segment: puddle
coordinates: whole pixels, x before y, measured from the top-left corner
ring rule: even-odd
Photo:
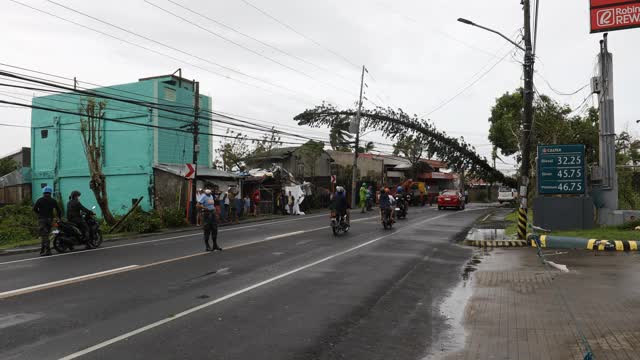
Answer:
[[[467,235],[467,240],[505,240],[507,239],[505,235],[505,229],[483,229],[473,228]]]
[[[438,360],[443,359],[453,352],[463,350],[465,345],[467,333],[463,324],[466,306],[473,293],[473,273],[481,262],[485,252],[478,251],[473,256],[464,266],[461,276],[462,280],[451,291],[439,306],[439,315],[445,318],[447,327],[438,337],[433,343],[429,353],[421,360]],[[434,314],[434,317],[438,315]]]

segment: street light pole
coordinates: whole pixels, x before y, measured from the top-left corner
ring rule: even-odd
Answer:
[[[362,69],[361,80],[360,92],[357,112],[355,122],[356,129],[355,136],[355,144],[353,164],[352,171],[352,187],[351,185],[352,192],[351,205],[352,209],[356,209],[356,202],[357,180],[357,172],[358,152],[360,132],[360,123],[362,104],[363,91],[364,81],[364,77],[365,71],[367,71],[365,66],[363,65]]]
[[[462,18],[458,18],[459,22],[476,27],[497,34],[521,50],[525,52],[523,68],[524,81],[523,100],[523,112],[521,148],[521,156],[522,154],[520,173],[519,186],[520,204],[518,214],[518,225],[517,230],[519,239],[526,239],[528,204],[528,191],[530,170],[531,148],[531,137],[533,122],[533,111],[534,89],[533,83],[534,67],[534,58],[531,35],[531,17],[530,0],[523,0],[524,16],[524,48],[503,34],[497,31],[477,24],[469,20]]]

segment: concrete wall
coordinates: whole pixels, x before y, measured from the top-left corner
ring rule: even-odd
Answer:
[[[187,203],[188,191],[188,181],[185,181],[183,177],[172,174],[167,172],[154,169],[155,184],[155,199],[156,207],[161,208],[173,208],[178,207],[185,208]]]
[[[559,230],[588,229],[595,226],[594,206],[592,198],[588,197],[543,197],[541,196],[534,199],[533,203],[534,221],[534,225],[554,231]]]
[[[382,179],[383,164],[384,164],[383,160],[366,157],[358,157],[358,170],[361,177],[369,177],[378,180]],[[331,151],[327,151],[333,159],[335,165],[346,167],[351,167],[353,164],[354,154],[349,152]]]

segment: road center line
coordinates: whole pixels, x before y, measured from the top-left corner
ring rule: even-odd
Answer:
[[[291,236],[302,234],[306,232],[307,231],[295,231],[293,232],[267,237],[263,240],[272,240],[286,237]]]
[[[131,265],[123,267],[94,273],[61,280],[51,282],[8,291],[0,293],[0,299],[4,299],[15,296],[51,288],[58,287],[74,283],[106,276],[131,270],[138,267],[138,265]]]
[[[188,309],[179,313],[115,337],[103,342],[66,356],[59,360],[72,360],[127,339],[144,332],[181,318],[216,304],[250,291],[291,275],[359,249],[406,230],[413,228],[424,223],[436,220],[457,213],[447,213],[424,220],[395,231],[391,233],[371,240],[337,253],[331,255],[297,268],[239,290],[205,303]]]

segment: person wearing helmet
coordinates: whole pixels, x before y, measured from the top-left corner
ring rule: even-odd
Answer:
[[[350,215],[348,211],[348,205],[345,188],[341,186],[336,186],[336,192],[333,197],[334,201],[334,205],[336,213],[337,218],[340,219],[341,217],[346,215],[346,221],[348,225],[350,222]]]
[[[379,201],[380,213],[380,218],[382,222],[384,219],[384,212],[391,207],[391,202],[389,197],[390,193],[389,194],[389,189],[385,187],[385,188],[381,189],[380,197]]]
[[[89,215],[94,213],[82,205],[80,201],[81,193],[75,190],[70,193],[69,200],[67,204],[67,220],[73,223],[80,230],[86,240],[90,239],[89,227],[84,218],[82,214]]]
[[[204,240],[206,248],[206,251],[212,251],[217,250],[222,251],[222,248],[218,246],[217,240],[218,230],[215,205],[215,198],[210,189],[206,189],[198,202],[198,207],[203,213],[203,222]],[[212,238],[212,247],[209,243],[209,238]]]
[[[42,190],[43,196],[36,201],[33,207],[33,211],[37,214],[38,220],[39,232],[41,239],[41,247],[40,256],[47,256],[51,255],[49,236],[54,218],[54,209],[56,217],[60,217],[62,213],[56,200],[52,198],[53,189],[46,185]]]
[[[365,203],[366,199],[367,191],[366,183],[363,183],[359,191],[359,206],[361,209],[361,213],[365,213],[366,211],[366,207]]]
[[[402,194],[403,192],[403,188],[402,186],[398,186],[397,188],[397,192],[398,194]]]

